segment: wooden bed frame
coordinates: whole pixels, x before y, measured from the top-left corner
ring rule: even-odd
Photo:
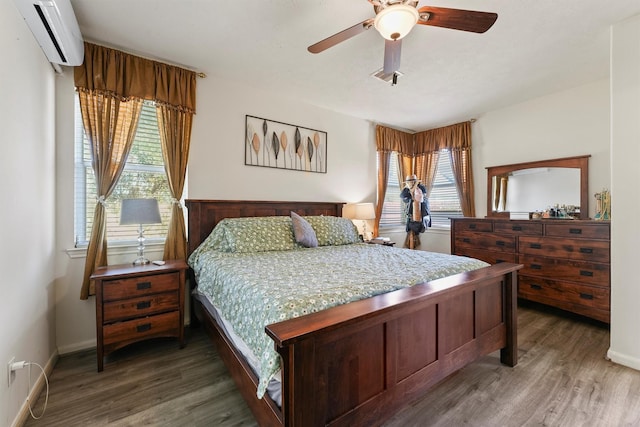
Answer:
[[[424,395],[425,391],[449,375],[482,356],[500,350],[500,359],[503,364],[514,367],[517,362],[517,271],[521,265],[502,263],[485,268],[440,279],[267,326],[266,330],[282,359],[282,410],[267,396],[259,400],[256,395],[258,379],[241,355],[230,343],[214,319],[200,303],[194,300],[192,310],[206,329],[259,424],[263,426],[334,426],[378,425],[417,398]],[[206,238],[219,220],[230,217],[290,215],[291,210],[301,215],[328,215],[341,216],[342,203],[242,201],[187,200],[189,227],[189,255]]]

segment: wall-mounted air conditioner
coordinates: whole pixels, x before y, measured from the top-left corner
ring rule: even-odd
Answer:
[[[73,66],[82,64],[84,55],[84,48],[82,36],[76,18],[69,0],[14,0],[30,29],[50,62],[58,64]]]

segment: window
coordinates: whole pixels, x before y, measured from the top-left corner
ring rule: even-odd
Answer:
[[[380,222],[380,227],[385,227],[404,226],[405,222],[404,205],[400,197],[402,180],[399,175],[398,157],[396,152],[392,152],[390,156],[389,173],[386,192]]]
[[[451,153],[447,150],[442,150],[439,155],[435,179],[429,199],[432,227],[450,227],[449,217],[463,217],[454,175],[451,162]]]
[[[449,150],[442,150],[438,158],[435,180],[429,198],[430,211],[432,222],[432,227],[450,227],[449,217],[462,217],[461,207],[451,164],[451,156]],[[397,153],[391,153],[388,181],[380,223],[380,227],[404,226],[406,222],[405,205],[400,198],[402,178],[398,176],[399,170]]]
[[[155,106],[152,101],[144,101],[135,138],[124,170],[116,187],[106,203],[107,221],[107,236],[109,241],[131,242],[136,241],[138,234],[138,226],[132,225],[121,226],[119,223],[121,200],[127,198],[154,198],[158,199],[163,224],[144,225],[144,234],[148,241],[160,240],[166,237],[171,209],[171,196],[164,167]],[[90,146],[83,128],[78,98],[76,94],[75,123],[75,236],[76,246],[86,246],[91,233],[97,196],[94,176],[91,164]]]

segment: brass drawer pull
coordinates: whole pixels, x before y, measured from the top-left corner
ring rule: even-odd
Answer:
[[[582,229],[571,228],[569,231],[570,234],[580,234],[582,233]]]
[[[138,310],[143,309],[149,308],[151,306],[151,302],[149,301],[143,301],[145,302],[141,302],[137,303],[137,306],[136,306]]]
[[[522,231],[522,226],[517,225],[513,225],[515,226],[512,226],[512,230],[515,231]]]
[[[531,243],[530,246],[530,248],[535,249],[541,249],[541,244],[535,243]]]
[[[533,289],[538,290],[542,290],[542,286],[537,284],[530,284],[530,287]]]
[[[593,300],[594,296],[590,294],[580,293],[580,298],[588,300]]]
[[[542,266],[539,264],[531,264],[530,267],[531,269],[540,270],[542,269]]]
[[[140,282],[138,283],[137,284],[137,290],[151,289],[151,282]]]
[[[591,248],[580,248],[579,252],[580,251],[582,253],[588,254],[592,254],[593,253],[593,249]]]
[[[592,271],[580,270],[580,275],[583,276],[589,277],[593,277],[593,273]]]
[[[151,329],[151,324],[149,323],[145,324],[139,325],[136,327],[137,332],[139,333],[143,332],[148,331]]]

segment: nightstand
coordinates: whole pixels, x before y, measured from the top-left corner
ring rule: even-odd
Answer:
[[[386,246],[394,246],[395,244],[395,242],[391,241],[374,241],[370,240],[370,241],[365,242],[371,244],[376,244]]]
[[[97,351],[98,371],[102,371],[104,356],[124,346],[143,340],[160,337],[176,337],[181,348],[185,346],[184,325],[185,283],[187,264],[183,261],[167,261],[161,266],[150,264],[136,267],[130,264],[99,267],[90,278],[95,281],[96,303]]]

